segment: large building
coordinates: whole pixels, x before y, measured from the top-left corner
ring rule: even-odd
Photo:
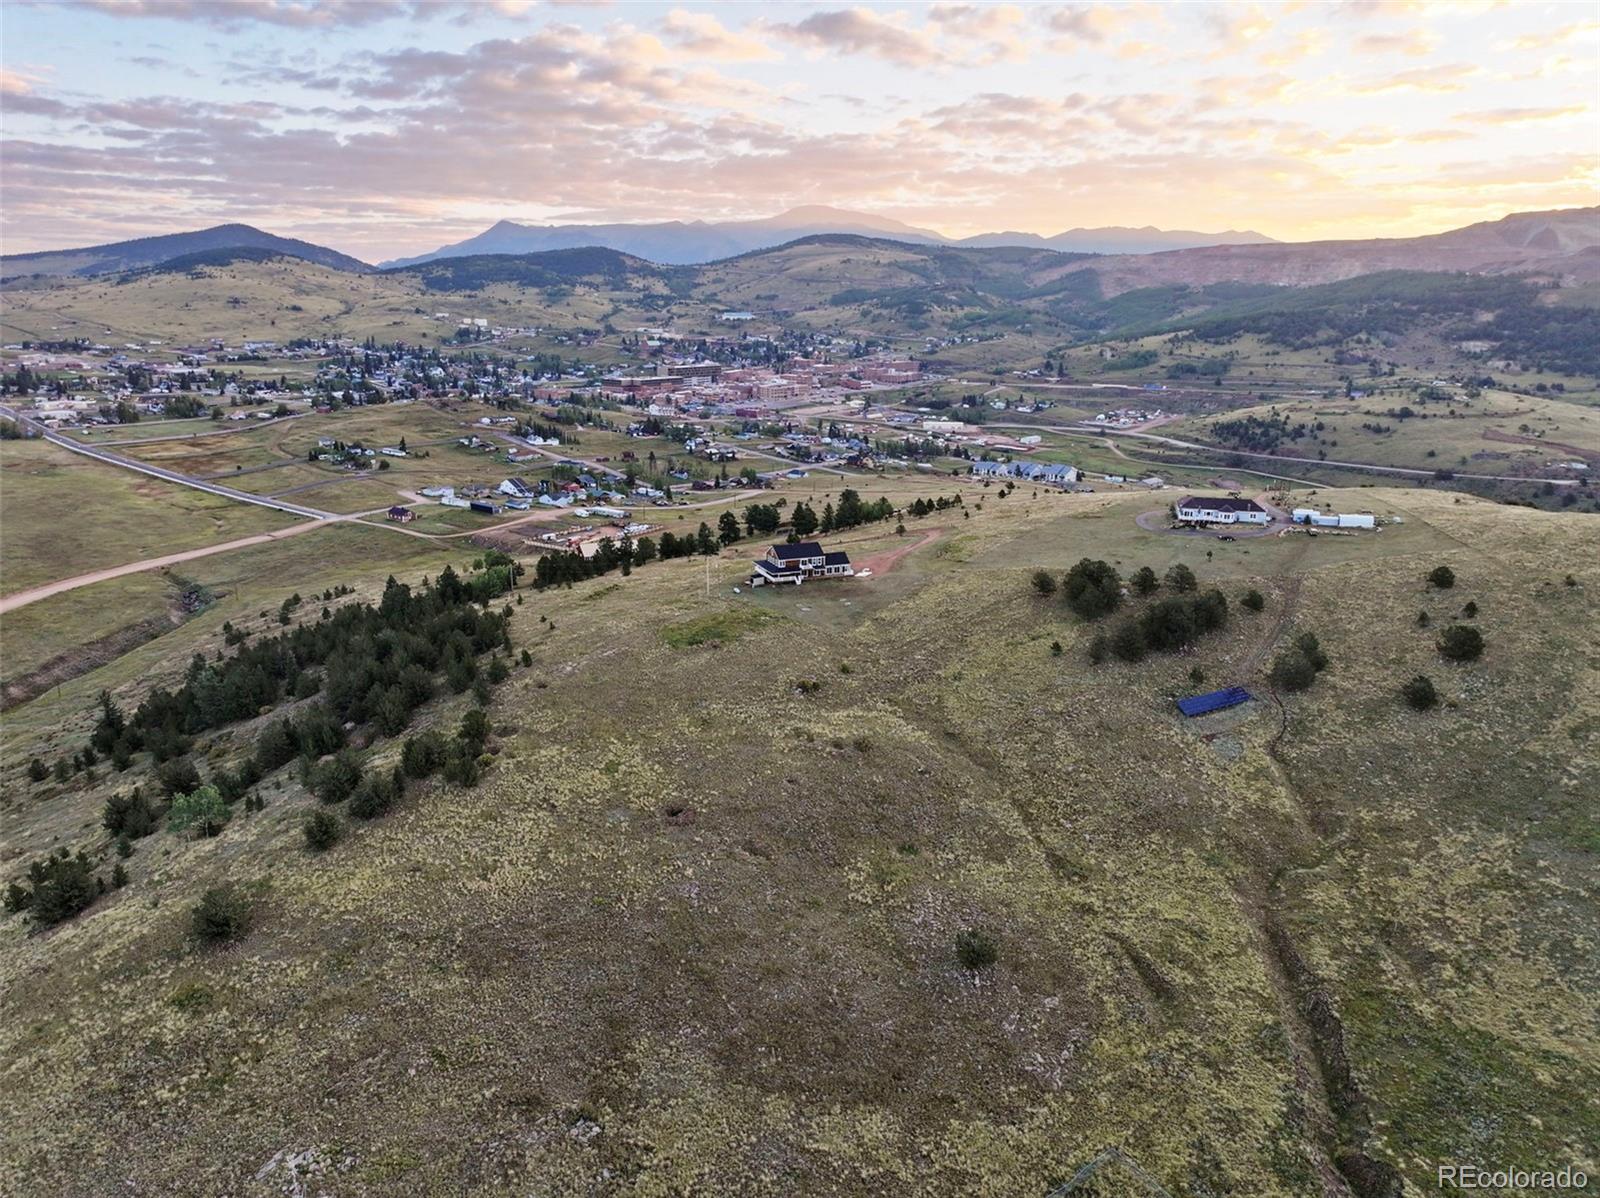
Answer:
[[[775,544],[769,547],[766,555],[754,562],[749,582],[752,587],[781,583],[800,584],[807,578],[852,576],[855,572],[846,552],[840,551],[825,551],[818,542],[803,541],[791,544]]]
[[[1265,525],[1270,522],[1270,514],[1253,500],[1234,497],[1189,496],[1178,501],[1174,508],[1177,520],[1183,523],[1210,524],[1248,524]]]

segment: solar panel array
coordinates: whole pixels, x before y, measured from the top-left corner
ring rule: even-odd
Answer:
[[[1235,686],[1212,692],[1177,700],[1177,705],[1182,713],[1189,718],[1232,707],[1252,699],[1252,695],[1244,688]]]

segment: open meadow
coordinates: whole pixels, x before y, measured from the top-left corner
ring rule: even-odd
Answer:
[[[243,504],[82,457],[42,441],[0,441],[0,522],[6,531],[0,559],[0,593],[10,594],[58,579],[147,558],[281,529],[298,522],[294,517],[269,509]]]
[[[262,781],[264,803],[207,840],[158,833],[127,858],[128,885],[44,936],[4,922],[4,1083],[14,1107],[3,1135],[10,1187],[36,1190],[63,1176],[275,1194],[286,1152],[335,1170],[351,1193],[496,1193],[524,1187],[649,1193],[1040,1193],[1116,1142],[1173,1191],[1299,1196],[1341,1150],[1378,1154],[1422,1187],[1438,1158],[1556,1153],[1593,1168],[1600,1127],[1595,959],[1598,754],[1595,516],[1555,515],[1409,488],[1318,493],[1317,501],[1403,519],[1371,534],[1219,542],[1140,529],[1133,519],[1165,496],[1029,494],[923,475],[845,480],[816,473],[776,494],[819,503],[845,485],[896,499],[961,492],[963,507],[826,538],[872,576],[748,591],[746,561],[762,542],[507,599],[516,664],[492,697],[490,763],[477,787],[415,782],[397,809],[314,855],[300,828],[317,804],[292,766]],[[191,653],[221,649],[223,621],[269,636],[278,604],[347,583],[374,600],[384,579],[469,569],[474,546],[343,525],[189,565],[216,602],[178,627],[8,713],[6,861],[19,863],[57,843],[109,853],[99,809],[147,772],[28,782],[25,761],[67,754],[88,734],[100,688],[128,709],[152,683],[176,684]],[[1180,562],[1229,599],[1227,624],[1183,653],[1092,664],[1090,643],[1123,615],[1087,623],[1029,584],[1086,556],[1162,574]],[[256,914],[249,935],[222,950],[192,947],[185,914],[203,888],[227,877],[246,887]],[[1262,675],[1274,656],[1304,631],[1318,635],[1329,662],[1311,690],[1274,699]],[[1443,663],[1432,642],[1469,600],[1489,647],[1477,663]],[[1197,722],[1179,718],[1172,697],[1237,680],[1259,701]],[[194,755],[210,771],[248,754],[263,719],[201,736]],[[411,727],[453,729],[471,696],[442,694]],[[1418,714],[1397,699],[1400,682],[1432,674],[1443,704]],[[1344,1038],[1349,1077],[1318,1066],[1330,1026]],[[393,763],[400,742],[378,738],[366,756]],[[978,942],[995,958],[976,972],[960,956]],[[1454,568],[1453,591],[1427,584],[1437,564]],[[1301,1013],[1322,1002],[1334,1024]]]

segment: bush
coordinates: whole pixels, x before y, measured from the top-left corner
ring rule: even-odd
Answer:
[[[1470,661],[1478,659],[1484,650],[1485,640],[1477,628],[1465,625],[1452,625],[1444,631],[1437,644],[1438,651],[1447,659],[1453,661]]]
[[[1160,583],[1153,569],[1148,566],[1143,566],[1131,577],[1131,584],[1134,590],[1142,596],[1151,594],[1158,589]]]
[[[1439,701],[1435,687],[1428,677],[1419,674],[1401,687],[1401,697],[1414,710],[1425,711],[1435,707]]]
[[[956,957],[964,968],[975,971],[990,967],[997,962],[999,955],[998,946],[992,937],[980,929],[967,929],[958,933],[955,938]]]
[[[403,773],[398,767],[390,773],[372,772],[367,774],[351,799],[350,812],[353,817],[363,819],[374,819],[388,813],[403,794]]]
[[[156,778],[164,794],[169,798],[193,792],[201,787],[202,780],[196,767],[186,756],[164,762],[156,771]]]
[[[476,786],[481,776],[481,771],[475,754],[471,746],[465,742],[457,741],[451,744],[443,763],[442,776],[449,784],[470,788]]]
[[[1121,604],[1121,582],[1117,571],[1104,561],[1084,558],[1068,571],[1063,584],[1064,597],[1069,607],[1082,618],[1088,620],[1096,619],[1116,609]]]
[[[362,777],[362,766],[359,758],[353,750],[345,749],[316,767],[312,773],[308,788],[324,803],[337,803],[347,798],[354,792]]]
[[[324,851],[338,842],[343,836],[343,824],[335,813],[324,808],[319,808],[312,811],[306,818],[303,824],[303,831],[307,847],[316,852]]]
[[[193,932],[202,942],[219,943],[236,939],[248,931],[252,916],[250,901],[231,883],[207,889],[191,913]]]
[[[1180,594],[1191,592],[1197,589],[1198,583],[1197,579],[1191,568],[1184,564],[1180,563],[1170,568],[1165,575],[1165,585],[1171,590]]]
[[[1050,646],[1050,651],[1053,656],[1061,656],[1063,652],[1063,647],[1058,640],[1053,640]]]
[[[480,707],[467,710],[460,723],[457,734],[459,740],[472,746],[474,752],[480,749],[487,740],[490,730],[489,722],[486,714]]]
[[[27,770],[29,779],[35,783],[44,782],[50,775],[50,771],[39,758],[31,758]]]
[[[1328,666],[1328,659],[1325,653],[1321,650],[1317,637],[1311,632],[1301,633],[1296,639],[1294,644],[1303,653],[1315,672],[1320,672]]]
[[[178,796],[174,801],[168,813],[168,829],[174,833],[181,834],[192,830],[202,838],[217,835],[227,823],[231,814],[230,808],[216,788],[208,785],[198,787],[192,792]]]
[[[1123,623],[1110,638],[1110,651],[1120,659],[1127,662],[1136,662],[1143,659],[1147,651],[1147,643],[1144,631],[1132,619]]]
[[[148,836],[157,829],[159,814],[143,796],[141,788],[136,787],[130,794],[117,794],[108,798],[102,816],[102,826],[113,835],[131,840]]]
[[[1451,568],[1444,564],[1433,569],[1428,576],[1428,581],[1435,587],[1441,589],[1449,589],[1455,585],[1455,576]]]
[[[1089,658],[1092,664],[1098,665],[1104,662],[1110,653],[1110,639],[1102,632],[1094,637],[1089,646]]]
[[[66,849],[58,848],[52,856],[32,862],[28,872],[29,887],[13,883],[8,888],[5,903],[7,910],[13,912],[27,910],[38,925],[51,926],[74,916],[90,906],[104,889],[103,883],[93,874],[90,861],[81,849],[76,855],[69,855]]]
[[[1182,648],[1194,639],[1198,631],[1192,606],[1184,600],[1176,597],[1169,597],[1156,603],[1141,614],[1136,627],[1141,634],[1145,648],[1165,652],[1172,652]]]
[[[1049,597],[1055,593],[1057,586],[1055,578],[1048,570],[1038,569],[1032,573],[1031,580],[1034,589],[1042,596]]]
[[[1294,647],[1283,652],[1275,661],[1269,674],[1269,680],[1276,689],[1292,692],[1304,691],[1315,681],[1317,671],[1312,662],[1300,648]]]
[[[446,741],[438,732],[429,730],[407,739],[402,747],[401,767],[406,775],[413,778],[425,778],[439,769],[446,757]]]
[[[1253,612],[1261,612],[1265,606],[1264,596],[1258,590],[1252,589],[1241,599],[1241,605]]]
[[[1468,601],[1462,609],[1462,616],[1466,619],[1475,619],[1478,614],[1478,607],[1475,601]]]

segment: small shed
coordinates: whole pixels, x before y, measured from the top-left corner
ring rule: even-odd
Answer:
[[[1251,700],[1253,696],[1244,688],[1235,686],[1203,694],[1177,700],[1177,705],[1182,714],[1191,718],[1230,708]]]

